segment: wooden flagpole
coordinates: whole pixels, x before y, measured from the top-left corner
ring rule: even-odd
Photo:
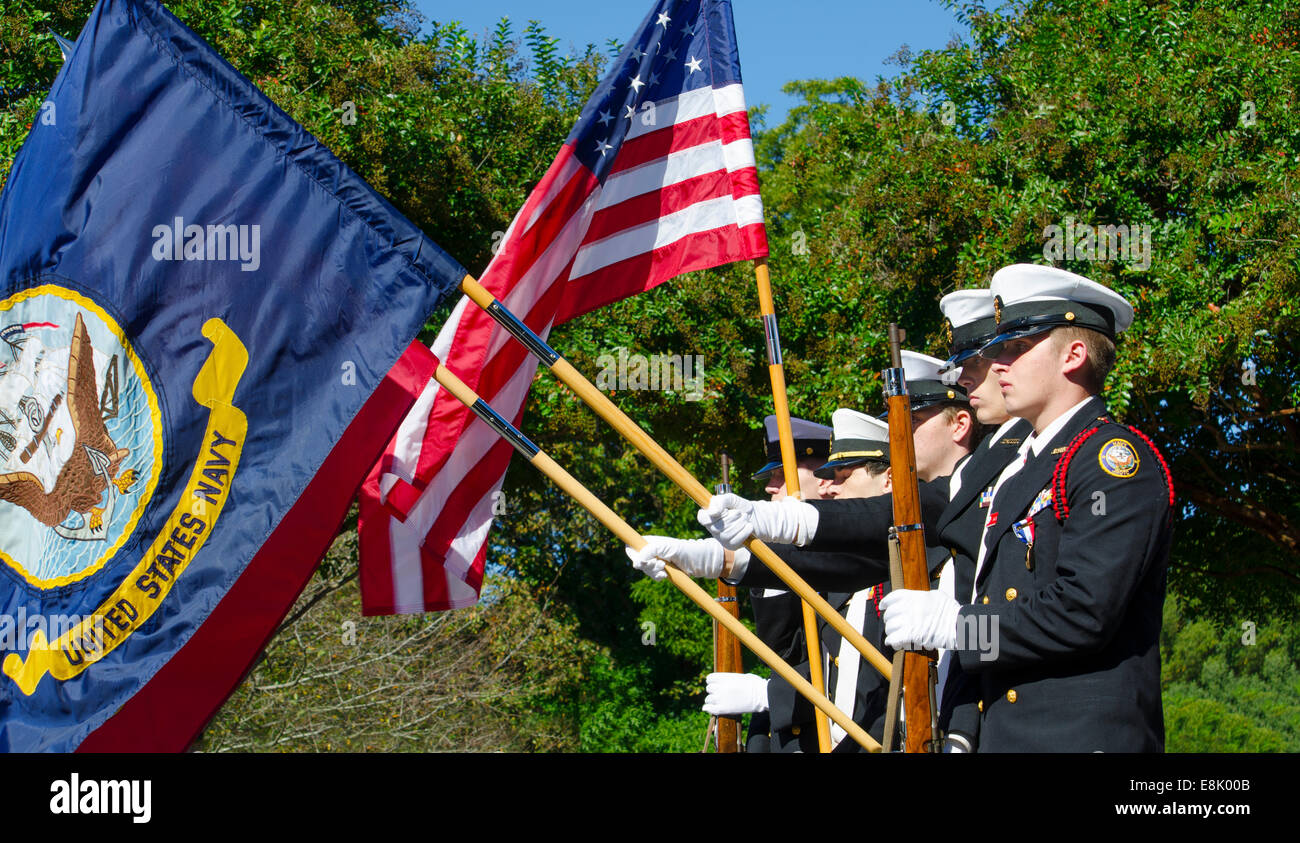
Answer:
[[[709,491],[644,431],[562,357],[497,300],[471,276],[467,275],[461,282],[461,289],[472,301],[491,315],[498,324],[518,340],[563,383],[644,455],[666,476],[675,483],[699,506],[706,507],[711,497]],[[860,652],[867,661],[887,679],[891,676],[892,665],[872,644],[764,543],[751,538],[745,544],[752,554],[807,603]]]
[[[512,425],[498,414],[453,373],[440,363],[435,374],[436,380],[521,453],[538,469],[594,516],[628,546],[640,551],[646,544],[643,537]],[[814,687],[740,622],[729,614],[695,581],[670,564],[665,567],[669,580],[716,621],[738,638],[778,674],[870,752],[878,752],[881,746],[845,713],[834,706],[824,693]]]
[[[754,263],[761,317],[764,327],[770,377],[787,495],[798,500],[802,499],[792,432],[778,328],[766,259],[759,258]],[[801,605],[809,665],[810,680],[815,687],[825,688],[822,666],[822,656],[815,615],[810,605],[804,600]],[[816,712],[815,721],[820,752],[827,753],[831,749],[829,727],[826,717]]]

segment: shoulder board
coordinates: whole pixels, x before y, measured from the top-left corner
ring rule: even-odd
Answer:
[[[1055,449],[1052,453],[1063,452],[1054,469],[1051,484],[1053,509],[1059,522],[1063,522],[1069,515],[1069,506],[1067,498],[1067,477],[1070,464],[1073,458],[1088,439],[1102,429],[1105,424],[1118,423],[1104,417],[1099,417],[1097,424],[1081,432],[1064,449]],[[1172,476],[1164,457],[1152,441],[1136,427],[1120,425],[1140,439],[1153,453],[1159,466],[1168,491],[1171,519],[1175,500],[1175,494]],[[1131,456],[1131,449],[1125,448]]]

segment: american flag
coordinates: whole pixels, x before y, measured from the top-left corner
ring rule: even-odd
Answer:
[[[516,216],[480,283],[539,335],[573,317],[653,287],[681,273],[768,255],[763,216],[729,0],[660,0],[644,20],[590,100],[552,165]],[[476,603],[484,574],[487,536],[512,447],[432,381],[367,479],[362,491],[360,537],[363,612],[372,615],[462,608]],[[461,299],[431,347],[437,358],[518,427],[536,364],[527,351],[466,297]]]

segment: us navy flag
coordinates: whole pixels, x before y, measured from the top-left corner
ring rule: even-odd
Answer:
[[[410,345],[424,319],[465,271],[157,2],[104,0],[94,10],[60,75],[13,166],[0,206],[0,750],[183,750],[232,689],[302,588],[335,531],[357,486],[429,373],[429,355]]]

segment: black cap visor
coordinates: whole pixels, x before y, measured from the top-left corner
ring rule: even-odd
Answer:
[[[837,469],[854,467],[868,462],[868,458],[855,457],[833,460],[828,462],[814,471],[814,476],[823,479],[831,480],[835,479]]]
[[[978,351],[979,355],[987,359],[996,359],[1000,351],[1000,347],[1007,342],[1014,340],[1036,335],[1048,331],[1065,323],[1054,321],[1049,323],[1027,326],[1001,333],[990,339],[987,344]]]

